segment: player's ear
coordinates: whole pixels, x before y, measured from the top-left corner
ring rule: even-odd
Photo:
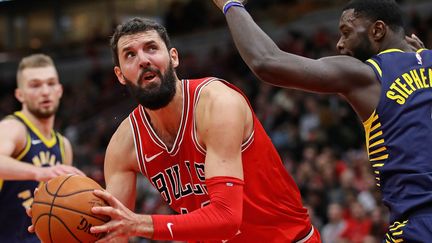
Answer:
[[[115,66],[114,68],[114,72],[117,77],[118,81],[123,85],[127,84],[126,83],[126,82],[123,75],[121,70],[119,66]]]
[[[59,84],[60,88],[59,89],[59,97],[61,98],[63,94],[64,90],[64,88],[62,84]]]
[[[372,39],[376,41],[380,41],[386,34],[387,30],[387,26],[383,21],[379,20],[372,24],[371,35],[372,33]]]
[[[25,102],[24,101],[24,97],[21,89],[20,88],[16,88],[15,91],[15,96],[17,100],[21,103]]]
[[[178,67],[179,63],[179,59],[178,52],[175,48],[171,48],[169,51],[172,64],[174,68]]]

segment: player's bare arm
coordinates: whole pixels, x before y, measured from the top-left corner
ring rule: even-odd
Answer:
[[[25,149],[27,137],[26,128],[19,122],[13,119],[5,119],[0,122],[0,134],[2,134],[2,138],[0,140],[0,178],[7,180],[27,180],[46,181],[58,175],[70,173],[84,175],[81,171],[73,167],[64,165],[58,165],[51,167],[39,167],[13,159],[17,156]]]
[[[65,137],[63,137],[64,146],[65,154],[65,159],[64,164],[68,165],[72,165],[73,163],[73,153],[72,146],[69,140]]]
[[[235,43],[242,57],[250,68],[258,77],[264,81],[274,85],[301,89],[318,92],[335,93],[345,93],[350,91],[352,83],[362,85],[369,79],[374,77],[373,71],[366,65],[360,61],[350,57],[342,56],[338,56],[316,60],[296,55],[282,51],[274,42],[253,20],[249,13],[243,9],[238,7],[231,7],[225,16]]]
[[[25,149],[27,138],[27,131],[23,124],[14,119],[5,119],[0,122],[0,134],[2,134],[2,138],[0,140],[0,178],[7,180],[28,180],[45,181],[62,174],[68,174],[68,173],[84,175],[79,169],[65,165],[58,165],[50,167],[39,167],[13,159],[17,156]],[[71,164],[72,154],[70,144],[68,150],[65,143],[66,155],[70,160],[69,164]]]
[[[23,180],[36,178],[36,173],[33,166],[16,160],[11,157],[15,156],[19,156],[20,151],[24,150],[26,143],[26,128],[19,122],[13,119],[5,119],[0,122],[0,134],[2,134],[2,138],[0,140],[0,178],[7,180],[8,179],[19,179]]]
[[[354,107],[356,111],[363,120],[367,119],[373,111],[378,101],[379,100],[369,100],[365,102],[365,97],[370,97],[370,92],[379,93],[380,87],[373,70],[369,66],[357,59],[347,56],[336,56],[318,59],[318,60],[307,58],[282,51],[274,42],[253,20],[249,13],[240,7],[231,7],[226,14],[226,18],[231,34],[239,52],[246,63],[259,79],[275,86],[294,88],[309,91],[324,93],[336,93],[341,95],[347,99]],[[214,0],[217,6],[220,7],[227,1]]]
[[[114,134],[111,139],[107,148],[105,157],[104,168],[104,172],[106,184],[106,189],[130,209],[133,210],[135,206],[136,186],[136,175],[139,171],[134,148],[132,134],[130,126],[129,119],[125,119]]]
[[[206,178],[218,176],[230,176],[243,179],[243,173],[241,157],[241,144],[250,134],[253,128],[251,113],[247,104],[243,97],[237,92],[229,88],[220,82],[213,82],[204,89],[199,101],[196,114],[198,138],[207,151],[205,163],[205,172]]]
[[[133,212],[135,206],[136,190],[136,175],[139,171],[134,148],[132,133],[130,127],[129,120],[125,119],[114,134],[107,148],[104,165],[105,178],[107,191],[95,191],[95,195],[100,197],[109,203],[110,207],[97,207],[93,208],[93,213],[108,215],[111,217],[111,221],[101,226],[92,227],[92,233],[108,232],[107,236],[97,242],[108,242],[114,239],[121,241],[127,242],[128,237],[132,235],[139,235],[150,238],[153,232],[153,224],[150,216],[137,214]]]

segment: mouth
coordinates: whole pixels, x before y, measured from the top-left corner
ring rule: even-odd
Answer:
[[[40,103],[42,107],[50,107],[51,106],[53,102],[49,100],[45,100]]]
[[[353,54],[351,51],[346,50],[342,50],[339,52],[342,56],[343,55],[351,56],[352,58]]]
[[[158,72],[155,70],[148,68],[143,70],[142,70],[138,78],[137,83],[139,85],[141,85],[145,83],[153,82],[156,78],[158,76]]]
[[[142,80],[149,81],[153,80],[157,75],[155,74],[157,73],[151,72],[147,72],[143,74]]]

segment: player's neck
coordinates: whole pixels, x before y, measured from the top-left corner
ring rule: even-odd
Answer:
[[[166,107],[156,110],[150,110],[145,108],[145,111],[150,122],[153,128],[159,137],[165,142],[169,144],[171,140],[174,140],[177,135],[179,127],[181,122],[183,109],[183,101],[184,103],[183,95],[183,91],[181,86],[181,82],[179,81],[176,88],[176,93],[172,100]]]
[[[52,134],[52,130],[54,125],[55,116],[53,115],[48,118],[39,118],[34,115],[26,109],[21,110],[21,111],[25,116],[41,133],[45,138],[50,139]]]
[[[380,52],[383,51],[390,49],[397,49],[407,52],[411,51],[412,49],[405,40],[396,36],[391,37],[393,38],[389,38],[381,45]],[[396,35],[395,33],[392,35]]]

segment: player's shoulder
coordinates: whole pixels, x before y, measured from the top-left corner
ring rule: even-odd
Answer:
[[[199,99],[197,103],[196,111],[197,119],[200,120],[207,120],[216,123],[216,121],[225,122],[230,119],[236,119],[243,120],[241,117],[249,113],[250,113],[250,108],[246,99],[240,92],[240,91],[230,84],[223,80],[215,80],[207,85],[201,92]]]
[[[0,121],[0,132],[1,136],[0,145],[4,148],[8,147],[12,149],[10,152],[16,153],[22,149],[23,149],[27,142],[28,133],[27,129],[23,123],[16,119],[8,118]]]
[[[215,79],[203,88],[199,99],[209,103],[216,102],[219,104],[227,104],[235,102],[242,102],[245,98],[239,91],[235,89],[233,85],[222,79],[215,78]]]
[[[111,139],[109,143],[109,147],[115,147],[115,149],[123,150],[124,149],[126,150],[133,146],[133,135],[131,126],[129,118],[125,118],[117,128],[113,135],[112,135]]]
[[[112,136],[106,150],[105,165],[111,168],[134,168],[134,170],[139,171],[136,167],[136,156],[134,146],[134,142],[131,124],[130,123],[129,118],[125,118],[121,123],[116,130]],[[121,160],[124,163],[117,163]]]
[[[7,116],[1,120],[0,121],[0,132],[2,135],[9,134],[14,134],[25,135],[27,131],[25,125],[20,121],[18,119],[11,115]]]

